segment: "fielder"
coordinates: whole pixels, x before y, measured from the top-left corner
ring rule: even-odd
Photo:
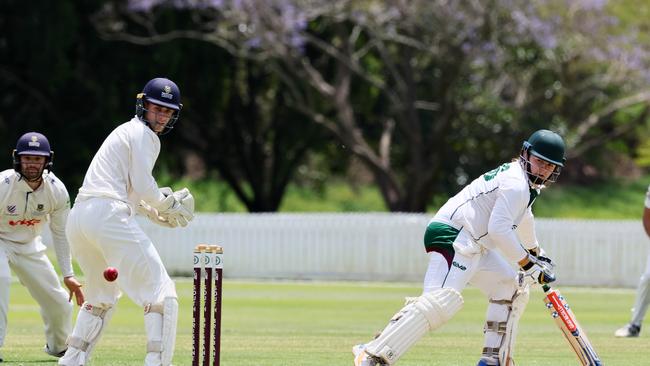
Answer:
[[[524,143],[518,158],[480,176],[444,204],[429,223],[424,236],[424,243],[430,258],[421,296],[408,300],[406,305],[394,315],[382,332],[373,341],[353,347],[355,366],[392,365],[426,333],[441,326],[459,311],[463,303],[461,293],[468,283],[478,287],[486,296],[489,301],[484,328],[484,346],[478,365],[514,366],[512,358],[518,323],[528,301],[528,286],[537,283],[548,283],[554,281],[550,268],[550,259],[544,257],[536,237],[531,207],[541,190],[557,179],[565,161],[563,139],[557,134],[548,130],[538,130]],[[515,272],[511,263],[521,268],[521,272]]]
[[[632,312],[632,317],[630,323],[617,330],[614,335],[617,337],[638,337],[640,333],[642,323],[650,303],[650,256],[649,254],[647,261],[645,272],[640,277],[635,303]],[[645,231],[648,236],[650,236],[650,185],[646,193],[644,213],[642,220]]]
[[[39,304],[44,323],[46,342],[44,350],[50,355],[60,358],[66,348],[65,341],[70,332],[72,309],[70,301],[73,295],[80,306],[84,299],[81,285],[74,276],[71,262],[70,249],[65,236],[65,225],[69,211],[69,196],[65,186],[52,172],[52,152],[47,138],[39,132],[29,132],[20,137],[13,153],[13,168],[0,173],[0,273],[0,347],[3,346],[7,328],[7,317],[9,301],[9,289],[11,278],[10,268]],[[64,283],[70,292],[69,296],[62,286],[52,264],[45,253],[46,248],[42,241],[41,235],[43,224],[49,221],[55,252],[63,277]]]
[[[92,160],[69,216],[66,233],[74,254],[86,277],[86,301],[81,307],[72,333],[68,340],[68,350],[59,361],[59,365],[78,366],[87,364],[92,351],[110,319],[122,290],[137,304],[143,307],[147,338],[145,366],[167,366],[171,364],[174,348],[178,309],[176,289],[153,244],[136,221],[134,215],[137,210],[156,223],[168,227],[186,226],[193,217],[194,199],[187,189],[175,192],[168,188],[160,189],[151,173],[160,151],[160,136],[170,131],[178,120],[181,108],[179,88],[173,81],[163,78],[155,78],[148,82],[136,99],[136,116],[114,129],[105,140]],[[120,273],[115,282],[107,282],[102,273],[108,266],[117,268]]]

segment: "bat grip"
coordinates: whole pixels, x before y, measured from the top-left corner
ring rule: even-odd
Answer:
[[[551,287],[546,284],[542,285],[542,288],[544,292],[546,292],[550,291]]]

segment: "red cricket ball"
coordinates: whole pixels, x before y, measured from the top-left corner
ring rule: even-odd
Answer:
[[[104,271],[103,273],[104,277],[107,281],[111,282],[116,280],[118,276],[118,272],[116,268],[112,267],[107,267]]]

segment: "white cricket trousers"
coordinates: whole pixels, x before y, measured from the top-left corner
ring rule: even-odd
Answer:
[[[121,288],[137,305],[144,306],[151,303],[161,303],[165,297],[177,297],[174,284],[167,272],[152,242],[143,231],[135,219],[131,207],[125,203],[114,199],[97,197],[75,202],[67,220],[66,233],[73,255],[84,273],[86,285],[84,287],[86,302],[98,306],[106,305],[113,306],[119,297]],[[113,282],[106,281],[103,276],[103,271],[110,266],[118,269],[118,279]]]
[[[68,293],[63,288],[58,276],[44,251],[40,251],[28,253],[16,253],[0,239],[0,348],[4,344],[7,328],[9,297],[9,287],[11,280],[10,267],[14,272],[20,281],[27,289],[40,306],[40,312],[44,325],[46,342],[52,352],[59,352],[66,349],[65,341],[71,330],[72,305],[68,300]]]

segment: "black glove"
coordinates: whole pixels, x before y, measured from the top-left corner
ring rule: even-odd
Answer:
[[[548,257],[546,255],[545,251],[539,246],[535,247],[537,248],[529,249],[527,251],[528,253],[533,256],[537,259],[541,261],[543,261],[549,264],[549,265],[552,270],[555,266],[555,263]]]
[[[520,286],[526,283],[531,285],[536,283],[544,285],[556,281],[555,275],[552,272],[552,268],[549,262],[537,258],[529,255],[527,263],[521,267],[520,278],[519,277]]]

